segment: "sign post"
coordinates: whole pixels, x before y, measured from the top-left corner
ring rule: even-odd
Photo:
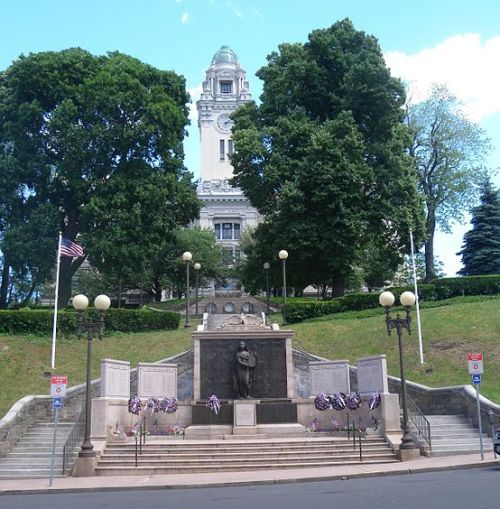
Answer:
[[[480,352],[471,352],[467,354],[468,367],[468,371],[472,378],[472,382],[474,385],[476,390],[476,394],[477,412],[480,442],[480,448],[481,460],[484,460],[484,454],[482,430],[482,426],[480,405],[480,401],[479,386],[481,382],[481,376],[484,372],[483,359],[483,354]]]
[[[49,487],[52,486],[55,461],[55,456],[57,433],[57,428],[59,417],[59,413],[63,403],[63,398],[66,394],[67,380],[67,376],[53,375],[51,378],[51,387],[50,394],[53,399],[53,407],[55,411],[54,420],[54,428],[50,472]]]

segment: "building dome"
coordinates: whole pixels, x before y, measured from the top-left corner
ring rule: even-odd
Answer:
[[[229,46],[223,45],[214,55],[212,61],[212,65],[223,63],[230,63],[237,64],[238,60],[236,55],[233,50],[230,49]]]

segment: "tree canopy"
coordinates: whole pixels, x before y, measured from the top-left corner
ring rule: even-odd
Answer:
[[[463,222],[463,216],[478,199],[480,185],[485,179],[488,173],[483,164],[490,146],[483,130],[465,115],[458,100],[444,86],[434,85],[428,99],[418,104],[410,105],[407,111],[407,122],[412,134],[411,154],[415,164],[419,182],[419,187],[425,201],[426,211],[426,238],[425,247],[426,281],[434,280],[434,236],[437,225],[444,231],[449,231],[451,222],[455,221]]]
[[[35,202],[47,208],[47,217],[56,216],[56,221],[45,234],[56,240],[58,228],[68,238],[83,244],[93,264],[130,274],[142,270],[148,262],[152,251],[161,249],[163,240],[175,227],[187,225],[199,213],[199,205],[191,179],[183,165],[183,140],[188,119],[187,96],[184,78],[169,71],[160,71],[129,56],[114,52],[104,56],[94,56],[86,51],[77,48],[56,52],[46,52],[22,56],[0,75],[0,145],[3,151],[20,170],[13,187],[18,200]],[[64,257],[61,262],[60,302],[63,306],[70,296],[72,276],[84,259]],[[10,263],[5,255],[9,252],[9,235],[1,238],[4,266]],[[12,221],[5,229],[11,231],[14,226]],[[56,251],[55,247],[51,261],[53,266]]]
[[[391,77],[375,38],[355,30],[351,22],[346,19],[326,29],[312,31],[306,44],[284,44],[268,56],[268,63],[256,73],[264,81],[261,106],[250,104],[239,109],[233,116],[235,123],[233,134],[236,150],[232,158],[234,169],[233,183],[243,189],[253,205],[264,215],[264,221],[255,231],[256,249],[269,261],[283,247],[291,253],[287,262],[290,284],[299,288],[311,283],[320,284],[327,282],[333,285],[334,295],[342,295],[346,280],[360,252],[371,242],[392,253],[395,267],[409,241],[408,232],[411,227],[419,236],[422,232],[422,211],[410,158],[405,151],[410,139],[403,121],[404,88],[399,80]]]
[[[462,262],[464,266],[458,273],[465,276],[477,275],[500,274],[500,200],[499,191],[493,188],[491,183],[488,179],[481,187],[481,191],[480,204],[472,210],[472,229],[465,233],[462,249],[458,254],[462,256]]]

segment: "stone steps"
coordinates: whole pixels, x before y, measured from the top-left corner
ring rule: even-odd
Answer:
[[[293,468],[355,464],[360,464],[360,455],[357,441],[355,449],[351,440],[347,439],[305,438],[301,439],[261,439],[233,441],[211,441],[190,443],[186,441],[155,443],[147,443],[142,445],[142,455],[138,455],[138,467],[135,467],[135,444],[109,443],[100,457],[96,470],[96,475],[104,476],[111,475],[147,475],[188,472],[246,471],[279,468]],[[362,439],[362,451],[363,463],[385,463],[399,461],[383,439],[370,437]]]
[[[478,429],[474,428],[470,420],[461,415],[430,415],[425,417],[427,418],[431,427],[431,437],[432,451],[429,451],[428,447],[425,442],[420,442],[427,454],[434,456],[444,456],[457,454],[480,453],[480,438]],[[485,450],[490,440],[484,432],[483,435],[483,443]]]
[[[0,458],[0,479],[7,479],[20,478],[24,479],[33,478],[42,478],[49,477],[52,457],[52,451],[54,428],[54,424],[49,422],[41,422],[31,427],[25,434],[13,449],[4,456]],[[75,423],[67,422],[59,422],[57,428],[54,467],[54,477],[62,477],[63,447]]]

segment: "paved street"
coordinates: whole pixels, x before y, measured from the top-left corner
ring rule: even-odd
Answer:
[[[155,489],[132,491],[115,491],[7,495],[0,496],[0,509],[86,509],[90,508],[109,509],[166,508],[199,509],[295,509],[335,507],[345,509],[367,508],[372,509],[498,509],[500,505],[500,489],[499,485],[500,467],[494,466],[482,468],[391,476],[288,484],[232,487],[219,487],[195,489]]]

